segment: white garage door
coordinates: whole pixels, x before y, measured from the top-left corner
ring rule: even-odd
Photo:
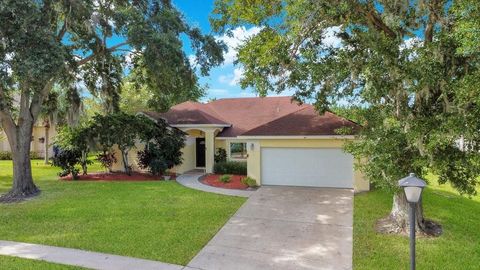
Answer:
[[[346,153],[341,149],[311,148],[262,148],[261,153],[261,164],[262,172],[261,181],[263,185],[311,186],[317,187],[353,188],[353,159],[352,155]]]

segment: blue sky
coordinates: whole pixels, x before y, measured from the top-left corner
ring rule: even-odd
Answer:
[[[225,42],[229,47],[229,51],[225,56],[226,60],[224,64],[211,70],[210,75],[206,77],[200,77],[200,83],[203,85],[208,85],[207,95],[204,99],[204,101],[214,98],[243,97],[248,97],[256,95],[253,89],[241,89],[237,81],[241,77],[242,71],[241,67],[233,64],[235,53],[234,47],[238,46],[239,42],[249,35],[258,32],[259,28],[242,28],[234,29],[235,37],[231,38],[217,35],[217,37]],[[209,22],[209,17],[214,5],[214,0],[203,0],[199,1],[185,0],[173,0],[175,5],[184,15],[187,21],[190,25],[200,27],[204,33],[212,33],[213,35]],[[190,56],[191,50],[186,42],[185,51]]]

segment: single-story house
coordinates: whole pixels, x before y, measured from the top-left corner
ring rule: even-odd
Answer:
[[[355,139],[352,135],[338,135],[336,130],[342,128],[350,128],[353,133],[360,128],[358,124],[329,112],[319,116],[312,105],[295,103],[291,97],[254,97],[252,98],[231,98],[215,100],[207,103],[186,102],[173,106],[167,113],[143,112],[152,119],[164,119],[172,127],[178,128],[187,134],[186,145],[183,150],[183,164],[174,168],[172,171],[181,174],[194,169],[204,169],[206,173],[213,173],[215,149],[222,148],[226,150],[228,160],[246,162],[248,175],[256,180],[259,185],[277,185],[346,188],[353,188],[357,191],[369,190],[369,183],[354,166],[355,161],[352,155],[344,152],[342,148],[346,141]],[[136,153],[131,153],[131,164],[135,164]],[[121,159],[113,168],[122,169]]]
[[[53,156],[53,147],[52,143],[53,143],[57,134],[57,130],[55,124],[48,124],[48,141],[46,138],[47,134],[46,130],[47,128],[45,125],[47,124],[40,120],[34,125],[33,129],[31,141],[31,152],[35,152],[37,156],[41,157],[45,157],[46,144],[48,144],[49,157]],[[11,152],[11,148],[6,135],[4,131],[0,129],[0,152]]]

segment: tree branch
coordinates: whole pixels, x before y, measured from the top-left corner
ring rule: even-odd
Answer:
[[[68,25],[66,18],[64,22],[64,23],[58,34],[56,39],[58,40],[56,41],[61,41],[65,34],[66,34],[67,30],[67,23]]]
[[[364,9],[360,4],[355,6],[357,11],[358,12],[365,15],[366,18],[376,29],[381,31],[387,35],[388,37],[395,38],[397,37],[397,35],[391,28],[386,25],[375,10],[375,8],[372,4],[368,5],[368,10]]]
[[[80,66],[85,64],[94,59],[98,54],[98,52],[94,53],[92,53],[92,54],[82,59],[77,62],[77,66]],[[107,51],[112,52],[120,48],[121,47],[125,46],[129,44],[128,42],[123,42],[106,49]]]
[[[41,91],[37,92],[33,95],[31,103],[29,108],[30,114],[34,121],[36,121],[40,112],[45,98],[47,97],[51,90],[55,81],[55,77],[51,77],[47,82]]]
[[[388,36],[392,38],[396,38],[397,36],[395,32],[385,24],[382,20],[374,10],[368,10],[366,14],[367,18],[377,29],[382,31],[383,32]]]
[[[437,0],[433,2],[429,3],[428,8],[429,12],[428,21],[426,25],[424,35],[426,44],[432,42],[433,38],[433,33],[434,27],[439,17],[436,12],[438,10],[439,6]]]
[[[16,125],[10,112],[4,109],[0,109],[0,122],[1,126],[4,130],[7,135],[7,138],[12,137],[16,127]],[[6,100],[5,93],[2,87],[0,85],[0,99],[2,100]]]

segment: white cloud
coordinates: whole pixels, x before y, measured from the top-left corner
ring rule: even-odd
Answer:
[[[223,84],[228,84],[231,80],[233,76],[230,74],[226,74],[228,75],[221,75],[218,77],[218,81]]]
[[[221,75],[218,77],[218,81],[223,84],[227,84],[231,86],[235,86],[238,85],[243,76],[244,71],[243,67],[238,67],[233,70],[233,73]]]
[[[416,37],[412,37],[414,38],[409,38],[404,40],[402,44],[399,46],[400,50],[409,49],[411,49],[417,47],[421,47],[423,46],[423,42],[420,38]]]
[[[325,28],[323,39],[323,44],[328,47],[339,48],[342,46],[342,42],[340,38],[336,36],[338,35],[337,34],[341,32],[341,27],[339,26],[334,26],[326,29]]]
[[[244,71],[242,67],[238,67],[240,68],[235,68],[233,72],[233,76],[229,83],[229,85],[233,86],[238,85],[243,76]]]
[[[261,31],[262,27],[252,27],[247,29],[243,26],[235,28],[231,31],[233,35],[229,36],[225,34],[221,36],[217,36],[216,39],[225,43],[228,47],[228,51],[224,54],[225,64],[232,64],[236,60],[237,54],[237,50],[240,45],[242,45],[245,40],[257,34]]]
[[[197,63],[196,58],[194,55],[189,55],[188,58],[190,65],[192,68],[196,67]]]

